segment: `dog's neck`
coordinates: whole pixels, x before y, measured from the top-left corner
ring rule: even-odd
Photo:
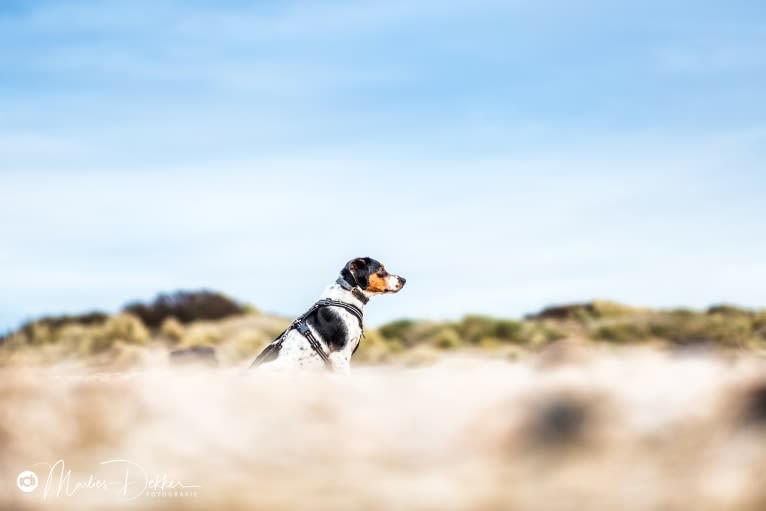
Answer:
[[[345,290],[349,291],[352,295],[362,303],[365,304],[368,302],[371,295],[366,292],[357,285],[353,285],[346,280],[341,273],[335,283]]]
[[[320,297],[320,299],[329,298],[353,305],[360,309],[361,312],[369,299],[368,294],[359,289],[348,286],[343,286],[337,280],[336,282],[327,287]]]

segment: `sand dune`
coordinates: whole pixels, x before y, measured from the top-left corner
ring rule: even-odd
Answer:
[[[123,373],[95,373],[75,368],[3,369],[0,381],[0,504],[1,509],[159,509],[388,510],[392,509],[681,510],[766,510],[766,360],[754,356],[674,355],[640,348],[601,352],[565,347],[517,362],[451,356],[432,366],[411,369],[380,366],[354,369],[352,376],[269,374],[243,370],[157,367]],[[27,494],[17,488],[17,475],[28,469],[37,475],[38,487]]]

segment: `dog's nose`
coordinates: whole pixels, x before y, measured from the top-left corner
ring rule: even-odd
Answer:
[[[399,277],[400,282],[401,286],[404,286],[405,282],[406,284],[406,279],[403,277]]]

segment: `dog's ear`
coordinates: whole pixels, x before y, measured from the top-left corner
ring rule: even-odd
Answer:
[[[357,258],[348,262],[341,272],[341,275],[346,282],[353,286],[357,286],[364,289],[368,286],[369,269],[370,267],[369,258]]]

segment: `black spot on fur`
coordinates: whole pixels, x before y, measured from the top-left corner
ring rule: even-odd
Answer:
[[[329,307],[322,307],[307,317],[306,321],[320,339],[326,343],[330,351],[337,351],[345,347],[348,341],[348,330],[345,323],[338,312]]]

